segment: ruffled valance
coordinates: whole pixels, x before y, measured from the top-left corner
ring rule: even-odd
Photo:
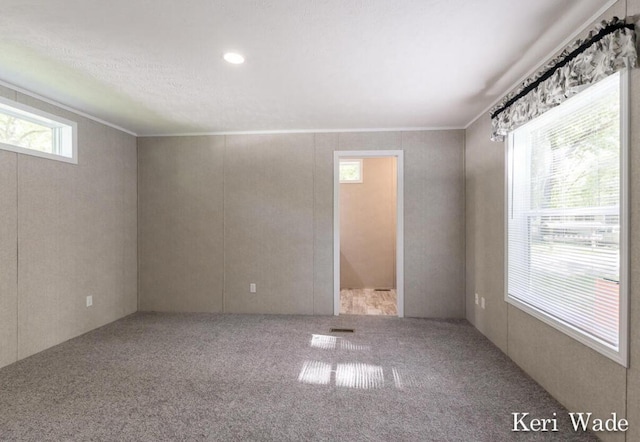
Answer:
[[[541,70],[523,82],[520,87],[508,95],[490,111],[492,122],[491,140],[496,141],[503,141],[506,134],[566,100],[592,84],[622,69],[635,67],[637,58],[635,42],[635,26],[615,17],[610,21],[603,21],[582,40],[578,40],[563,50],[561,54],[552,60]]]

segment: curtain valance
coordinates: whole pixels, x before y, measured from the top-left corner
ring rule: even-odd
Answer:
[[[615,17],[610,21],[603,21],[582,40],[578,40],[563,50],[561,54],[552,60],[542,69],[522,83],[520,87],[508,95],[490,111],[492,122],[491,140],[496,141],[503,141],[506,134],[566,100],[592,84],[622,69],[635,67],[637,58],[635,42],[635,26]]]

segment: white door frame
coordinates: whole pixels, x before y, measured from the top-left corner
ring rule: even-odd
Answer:
[[[404,201],[404,175],[403,158],[404,150],[377,150],[365,151],[334,151],[334,250],[334,315],[339,315],[340,309],[340,194],[339,171],[339,159],[344,158],[367,158],[396,157],[397,176],[396,237],[396,284],[398,317],[404,317]]]

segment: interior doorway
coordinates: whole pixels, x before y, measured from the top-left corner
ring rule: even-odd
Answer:
[[[335,151],[334,156],[334,315],[347,314],[404,316],[403,269],[403,151]]]

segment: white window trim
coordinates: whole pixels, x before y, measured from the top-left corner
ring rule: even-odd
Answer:
[[[72,130],[72,157],[67,157],[62,155],[43,152],[10,144],[0,142],[0,149],[22,154],[73,164],[78,164],[77,131],[77,123],[67,119],[44,111],[0,96],[0,103],[19,110],[65,125],[70,126]],[[56,127],[46,122],[29,118],[28,116],[21,116],[19,117],[43,126]]]
[[[629,70],[622,70],[620,74],[620,110],[621,114],[620,135],[621,152],[620,159],[620,186],[620,276],[619,333],[619,346],[618,351],[606,342],[587,334],[573,326],[509,295],[508,290],[508,208],[509,174],[509,161],[512,133],[505,139],[505,143],[504,228],[504,264],[505,268],[504,277],[504,298],[506,302],[525,312],[627,368],[629,367],[629,320],[628,316],[629,308],[629,201],[629,137],[630,126],[629,93]]]
[[[340,161],[342,162],[346,162],[359,163],[360,173],[360,179],[358,180],[339,180],[340,184],[358,184],[363,183],[363,177],[364,173],[363,166],[363,159],[361,158],[341,158]]]

